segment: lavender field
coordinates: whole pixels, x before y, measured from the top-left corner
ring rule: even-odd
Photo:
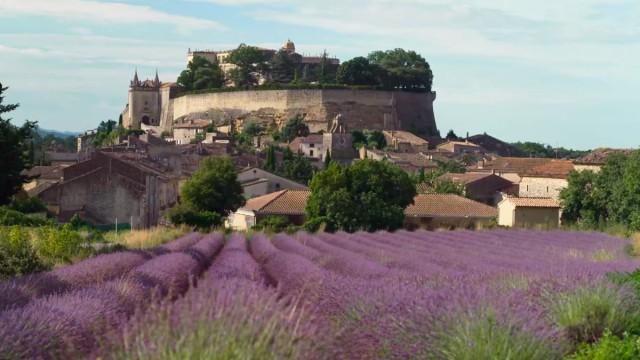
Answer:
[[[580,344],[596,342],[606,331],[620,335],[638,324],[640,305],[634,289],[612,283],[607,273],[635,271],[639,263],[624,252],[628,241],[597,233],[512,231],[482,231],[308,234],[300,233],[294,235],[190,234],[157,249],[106,254],[54,271],[19,278],[0,284],[0,359],[34,358],[53,359],[83,358],[134,359],[560,359],[575,352]]]

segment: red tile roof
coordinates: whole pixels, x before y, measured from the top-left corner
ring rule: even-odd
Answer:
[[[492,218],[497,216],[497,209],[481,203],[453,194],[419,194],[414,199],[414,204],[405,209],[405,215],[416,217],[443,217],[466,218]]]
[[[566,178],[570,171],[574,169],[574,164],[569,160],[563,160],[543,158],[528,158],[506,157],[499,157],[493,160],[485,162],[480,169],[487,170],[493,170],[501,172],[516,173],[521,176],[541,177]]]
[[[517,207],[526,207],[549,208],[561,208],[559,201],[551,198],[538,198],[516,197],[508,197],[503,201],[508,201],[512,203]]]
[[[275,192],[251,199],[249,199],[243,209],[253,211],[260,214],[287,215],[304,215],[307,201],[310,195],[310,191],[304,190],[280,190],[282,191]]]

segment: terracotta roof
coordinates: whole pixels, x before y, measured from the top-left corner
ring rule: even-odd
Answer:
[[[211,122],[207,120],[201,119],[197,120],[191,120],[188,122],[176,124],[174,125],[174,129],[187,128],[195,128],[199,129],[206,128],[211,125]]]
[[[568,160],[559,160],[553,159],[546,163],[541,164],[530,169],[524,171],[523,176],[530,176],[534,177],[538,176],[545,177],[562,178],[566,178],[571,171],[574,170],[574,165],[572,161]]]
[[[428,141],[407,131],[386,130],[383,131],[384,135],[397,139],[401,142],[407,142],[414,145],[428,145]]]
[[[529,158],[507,157],[499,157],[495,159],[484,163],[481,168],[485,170],[494,170],[502,172],[509,172],[516,173],[522,176],[549,177],[566,178],[570,171],[574,169],[573,163],[569,160],[562,160],[543,158]]]
[[[538,198],[516,197],[507,197],[502,201],[508,201],[512,203],[517,207],[527,207],[550,208],[561,208],[560,204],[557,200],[550,198]]]
[[[260,214],[287,215],[304,215],[306,204],[310,195],[310,191],[304,190],[280,190],[282,191],[275,192],[251,199],[247,200],[247,203],[241,209],[250,210]]]
[[[414,204],[405,209],[405,215],[416,217],[445,217],[468,218],[490,218],[498,216],[497,209],[481,203],[453,194],[419,194],[414,199]]]
[[[449,140],[451,141],[445,141],[447,142],[438,145],[437,147],[441,147],[447,145],[447,144],[462,145],[472,147],[480,148],[480,146],[471,142],[463,141],[455,141]]]
[[[489,173],[468,172],[466,173],[448,173],[443,175],[438,178],[442,180],[447,180],[466,185],[485,178],[493,176],[493,174]]]

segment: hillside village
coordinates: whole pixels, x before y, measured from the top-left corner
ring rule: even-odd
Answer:
[[[342,1],[338,3],[303,1],[1,0],[0,5],[0,331],[0,359],[385,360],[640,360],[640,150],[636,148],[638,74],[629,29],[636,28],[640,7],[631,1],[564,2],[502,1]]]
[[[412,205],[405,209],[405,227],[409,229],[470,228],[495,225],[525,228],[555,228],[560,226],[562,209],[559,196],[571,171],[598,170],[612,151],[599,149],[584,157],[572,160],[528,157],[519,149],[485,133],[470,136],[441,138],[435,130],[435,120],[427,126],[432,132],[412,132],[401,128],[402,119],[413,118],[400,103],[392,102],[390,107],[371,107],[366,94],[361,98],[356,94],[373,90],[329,90],[356,100],[348,104],[327,103],[322,100],[306,106],[326,108],[315,119],[312,112],[298,113],[306,109],[286,108],[276,114],[269,108],[260,108],[251,103],[230,104],[215,98],[178,118],[166,113],[167,101],[191,101],[203,101],[200,94],[174,96],[185,90],[175,83],[162,83],[159,78],[141,81],[136,73],[129,87],[129,101],[121,117],[120,125],[125,131],[96,146],[99,130],[88,131],[78,136],[76,153],[52,151],[46,153],[49,166],[35,166],[26,173],[32,179],[23,186],[27,193],[42,200],[59,221],[64,222],[76,215],[94,225],[127,224],[133,228],[146,228],[168,223],[165,214],[178,203],[181,187],[197,169],[202,159],[212,156],[229,156],[233,159],[247,203],[226,218],[226,226],[238,230],[248,230],[267,217],[283,216],[293,225],[302,225],[309,192],[308,179],[288,178],[267,165],[270,150],[276,156],[276,163],[282,163],[285,149],[308,162],[314,172],[321,171],[330,161],[346,164],[368,159],[394,164],[416,179],[418,192]],[[323,57],[307,58],[295,53],[295,45],[289,39],[280,50],[259,49],[270,54],[284,53],[296,59],[297,69],[319,66]],[[206,52],[189,50],[188,63],[199,56],[217,61],[227,74],[236,67],[225,62],[230,52]],[[415,94],[423,97],[430,116],[411,120],[431,122],[434,93],[429,91]],[[292,96],[309,90],[265,90],[257,91],[274,96]],[[303,130],[286,139],[274,135],[290,124]],[[453,184],[456,191],[440,191],[433,181]],[[270,73],[260,73],[257,80],[260,85],[274,76]],[[439,177],[428,183],[424,174],[435,174]],[[327,59],[334,70],[339,64],[338,59]],[[367,137],[374,136],[379,143],[367,143]],[[368,115],[385,121],[365,121]]]

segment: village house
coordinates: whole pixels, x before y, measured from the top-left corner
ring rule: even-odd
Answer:
[[[392,148],[395,152],[410,153],[427,152],[429,149],[429,142],[426,140],[415,135],[408,131],[390,130],[385,130],[383,133],[388,147]]]
[[[441,180],[451,181],[460,184],[464,186],[465,196],[476,201],[484,203],[491,206],[496,206],[501,199],[503,193],[514,195],[518,195],[518,186],[510,181],[506,179],[491,173],[466,172],[461,174],[455,173],[448,173],[438,177]]]
[[[288,145],[291,150],[295,153],[301,153],[306,157],[312,159],[318,160],[322,160],[325,153],[325,149],[323,141],[323,134],[312,134],[305,137],[297,137]]]
[[[482,134],[479,134],[468,137],[469,142],[480,146],[486,151],[495,154],[499,156],[508,157],[523,157],[528,155],[515,146],[491,136],[485,133]]]
[[[549,198],[534,198],[512,197],[505,197],[498,205],[498,224],[502,226],[522,228],[552,229],[560,227],[561,208],[560,204],[557,200]]]
[[[177,145],[185,144],[189,144],[193,141],[197,140],[199,137],[201,141],[206,139],[207,128],[211,126],[210,122],[206,120],[190,120],[183,123],[175,124],[173,128],[173,139]]]
[[[159,224],[163,213],[177,202],[178,192],[178,178],[167,175],[166,169],[153,162],[140,158],[136,162],[122,157],[117,153],[95,152],[91,159],[63,169],[62,181],[40,193],[39,196],[50,208],[54,209],[59,221],[67,221],[75,214],[95,225],[107,225],[117,223],[126,223],[136,228],[145,228]]]
[[[422,170],[436,169],[438,165],[433,155],[420,152],[416,153],[391,152],[373,149],[369,149],[362,147],[359,151],[360,159],[370,159],[378,161],[384,160],[394,164],[410,174],[414,174]]]
[[[250,167],[243,170],[238,173],[238,180],[242,185],[244,196],[248,199],[287,189],[290,190],[308,190],[307,186],[277,175],[256,167]]]
[[[497,216],[497,209],[457,195],[449,194],[419,194],[414,199],[414,204],[405,209],[405,227],[409,229],[421,228],[425,229],[446,228],[469,228],[493,223]],[[310,194],[308,190],[284,190],[247,200],[246,204],[228,217],[226,223],[229,228],[240,231],[250,229],[263,219],[269,216],[283,216],[289,219],[290,223],[297,225],[303,224],[305,220],[305,208]]]
[[[468,141],[457,141],[451,140],[436,146],[437,151],[453,153],[461,155],[464,154],[475,154],[480,153],[484,150],[480,146]]]
[[[405,228],[410,229],[416,229],[418,228],[432,230],[442,228],[448,229],[459,228],[476,228],[483,225],[489,225],[495,222],[498,213],[496,209],[490,206],[453,194],[419,194],[414,199],[414,204],[408,206],[405,210]]]
[[[300,225],[304,223],[305,217],[305,209],[308,198],[311,192],[307,190],[282,190],[247,200],[246,204],[228,217],[226,221],[227,227],[237,231],[244,231],[252,228],[263,219],[269,216],[283,216],[287,218],[291,224]]]

